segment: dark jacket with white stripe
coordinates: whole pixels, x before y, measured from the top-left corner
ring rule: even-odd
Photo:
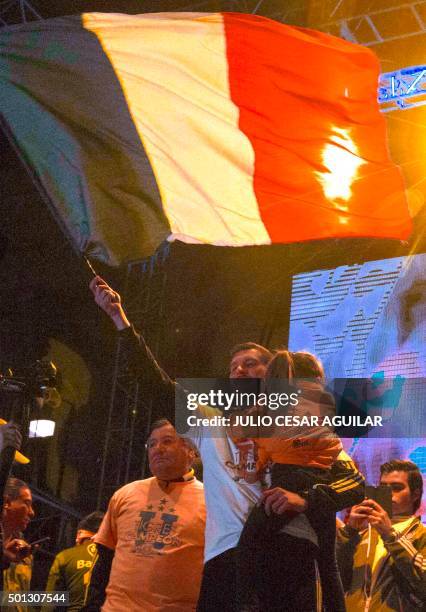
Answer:
[[[413,516],[412,520],[399,536],[384,544],[387,553],[372,582],[371,578],[371,568],[366,566],[366,558],[364,550],[367,544],[368,530],[359,532],[346,526],[338,531],[338,562],[344,588],[347,594],[347,610],[351,612],[351,600],[357,600],[357,611],[369,610],[369,612],[412,612],[420,610],[426,610],[426,527],[420,522],[420,518]],[[358,605],[361,598],[366,604],[361,610]],[[370,593],[366,583],[370,580],[372,586]]]

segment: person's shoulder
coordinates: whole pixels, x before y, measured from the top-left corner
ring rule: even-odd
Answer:
[[[343,449],[341,449],[331,467],[332,471],[337,472],[342,471],[340,470],[348,471],[353,473],[353,477],[361,483],[364,480],[362,475],[359,471],[357,466],[350,455]]]
[[[303,390],[310,391],[308,390],[315,391],[323,391],[324,387],[322,383],[318,380],[312,378],[312,379],[303,378],[301,379],[297,379],[297,387],[299,387]]]
[[[343,449],[342,449],[336,459],[336,461],[342,462],[345,463],[349,463],[353,464],[353,460],[351,456]]]
[[[69,556],[79,548],[79,546],[76,546],[75,544],[75,546],[64,549],[57,554],[56,557],[59,558],[64,558]]]
[[[189,508],[191,508],[194,518],[197,517],[197,520],[201,519],[204,523],[205,519],[206,511],[204,488],[203,483],[196,478],[194,478],[186,483],[184,488],[186,492],[181,498],[183,503]]]
[[[67,563],[76,553],[80,548],[80,546],[75,546],[64,549],[57,554],[55,558],[56,562],[62,565]]]
[[[114,493],[113,497],[118,498],[126,497],[127,495],[131,494],[136,491],[146,489],[156,482],[156,477],[151,477],[142,480],[138,480],[128,483],[120,488]]]
[[[192,487],[195,489],[201,490],[199,491],[202,492],[204,491],[204,485],[201,481],[194,477],[194,478],[191,482]]]
[[[413,539],[420,539],[424,540],[424,545],[426,548],[426,525],[421,522],[421,517],[419,516],[415,516],[415,523],[417,523],[416,527],[413,531]]]

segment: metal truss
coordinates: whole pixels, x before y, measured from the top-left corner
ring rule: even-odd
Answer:
[[[337,26],[340,31],[340,35],[350,41],[368,46],[373,46],[385,42],[401,39],[426,33],[426,25],[421,16],[421,11],[426,9],[426,1],[420,2],[405,3],[398,6],[391,7],[376,11],[372,11],[367,14],[358,15],[340,20],[337,22],[326,23],[321,29],[333,32]],[[384,30],[380,24],[379,18],[383,16],[391,17],[398,25],[398,34],[389,34]],[[406,16],[411,18],[408,25]],[[370,40],[365,38],[370,36]]]
[[[267,16],[286,23],[298,25],[306,25],[341,37],[345,39],[368,47],[391,41],[397,40],[426,33],[426,24],[423,17],[426,13],[426,1],[406,2],[396,6],[388,7],[384,1],[384,8],[370,11],[360,14],[349,14],[336,19],[337,14],[345,12],[345,0],[336,0],[330,3],[327,20],[320,19],[306,23],[297,22],[306,8],[305,3],[300,3],[288,2],[284,11],[271,11]],[[386,23],[388,19],[398,24],[398,33],[387,31]]]
[[[32,541],[50,535],[51,541],[56,551],[74,544],[76,526],[81,517],[81,513],[77,512],[74,508],[30,484],[34,501],[37,506],[36,518],[31,522]]]
[[[20,23],[27,23],[28,21],[41,20],[42,16],[37,11],[28,0],[2,0],[0,3],[0,27],[6,27]]]
[[[104,508],[115,490],[129,481],[144,477],[146,473],[146,456],[144,444],[153,417],[156,393],[149,379],[142,380],[129,370],[128,356],[121,340],[117,344],[102,459],[97,501],[97,508]],[[127,268],[126,287],[124,291],[124,297],[129,318],[137,328],[146,330],[145,335],[154,354],[158,353],[166,332],[162,316],[167,276],[165,265],[171,247],[166,243],[148,260],[129,264]]]
[[[238,12],[255,14],[259,12],[263,4],[267,4],[267,0],[227,0],[223,1],[205,0],[200,2],[195,1],[183,7],[179,6],[179,11],[210,11],[233,12]]]

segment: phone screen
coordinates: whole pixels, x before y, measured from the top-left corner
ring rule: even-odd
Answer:
[[[392,518],[392,488],[388,485],[382,485],[376,486],[366,485],[365,490],[365,498],[371,499],[375,501],[386,511],[390,518]]]

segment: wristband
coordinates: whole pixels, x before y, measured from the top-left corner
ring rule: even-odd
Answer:
[[[396,542],[399,538],[401,534],[399,534],[393,527],[390,531],[389,535],[385,537],[383,536],[381,536],[384,543],[392,543]]]

